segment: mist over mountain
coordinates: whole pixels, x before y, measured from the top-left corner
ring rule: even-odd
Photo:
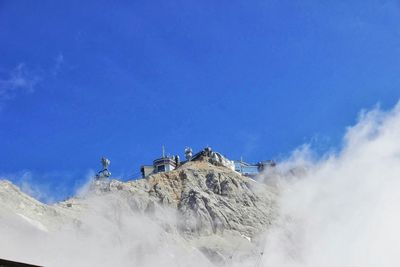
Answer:
[[[12,243],[3,248],[1,257],[26,261],[48,266],[95,265],[109,264],[116,266],[124,266],[128,262],[135,266],[154,266],[155,262],[175,266],[181,261],[183,265],[192,260],[203,266],[223,264],[229,260],[248,259],[259,253],[258,235],[271,226],[276,215],[276,190],[223,166],[214,165],[208,156],[197,161],[191,161],[172,171],[153,174],[144,179],[127,182],[104,178],[91,181],[86,192],[81,197],[75,197],[53,205],[46,205],[26,195],[10,182],[4,181],[0,184],[1,210],[6,220],[2,221],[3,236],[9,236]],[[82,261],[86,249],[97,253]],[[56,255],[71,259],[61,263]],[[28,232],[27,237],[21,236],[20,227]],[[39,241],[43,247],[34,244]],[[14,250],[18,246],[22,250]],[[36,252],[31,247],[37,248]]]
[[[400,262],[398,255],[400,235],[398,228],[400,221],[398,210],[400,181],[400,143],[398,139],[400,132],[400,105],[391,110],[383,111],[376,109],[361,114],[357,125],[348,128],[339,152],[317,157],[306,146],[294,152],[291,157],[253,179],[243,175],[205,156],[198,160],[187,162],[175,170],[153,174],[141,180],[122,182],[112,178],[92,180],[77,196],[52,205],[46,205],[21,192],[16,186],[4,179],[0,183],[0,258],[22,261],[46,266],[289,266],[397,266]]]

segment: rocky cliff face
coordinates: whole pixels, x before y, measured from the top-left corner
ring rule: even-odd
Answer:
[[[147,182],[150,187],[149,194],[156,197],[157,200],[164,204],[170,205],[177,208],[181,217],[181,228],[185,233],[204,234],[222,233],[225,230],[231,230],[250,237],[258,233],[270,224],[274,216],[274,195],[273,191],[249,178],[223,167],[216,167],[207,162],[191,162],[182,168],[173,172],[155,175],[149,178]]]
[[[169,207],[178,210],[179,229],[186,235],[208,235],[222,233],[227,230],[236,232],[247,237],[251,237],[262,231],[271,224],[274,217],[276,193],[274,189],[222,166],[216,166],[205,160],[189,162],[173,171],[151,175],[144,179],[124,183],[113,180],[109,183],[99,181],[95,189],[104,192],[111,191],[129,193],[133,206],[136,210],[150,212],[157,207]]]
[[[216,166],[206,158],[199,161],[188,162],[176,170],[170,172],[154,174],[144,179],[126,182],[122,182],[115,180],[98,180],[94,182],[85,197],[71,199],[52,205],[45,205],[23,194],[14,186],[7,182],[0,183],[0,209],[16,214],[26,223],[40,231],[56,231],[68,223],[79,229],[89,213],[99,209],[99,204],[94,199],[101,200],[109,204],[108,211],[113,216],[121,216],[127,212],[134,214],[139,214],[151,218],[160,225],[166,232],[200,250],[213,262],[220,262],[228,259],[239,244],[242,255],[249,255],[255,252],[257,236],[265,230],[274,220],[276,208],[276,193],[274,189],[242,175],[223,166]]]

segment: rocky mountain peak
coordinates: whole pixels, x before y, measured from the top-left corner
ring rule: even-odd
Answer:
[[[252,179],[242,175],[223,165],[213,162],[212,158],[205,156],[198,160],[187,162],[175,170],[168,172],[153,174],[146,178],[124,183],[116,181],[110,181],[110,190],[128,192],[135,203],[137,209],[146,211],[151,210],[153,206],[168,207],[177,210],[180,224],[179,226],[183,233],[191,235],[195,234],[199,235],[221,233],[226,230],[235,231],[239,234],[251,237],[265,229],[271,222],[274,217],[274,207],[275,191],[271,188],[259,183]]]
[[[196,160],[187,162],[176,169],[168,172],[156,173],[142,179],[123,182],[113,179],[94,179],[89,190],[84,196],[74,197],[65,201],[49,205],[44,204],[24,194],[15,186],[7,181],[0,181],[0,210],[2,214],[6,214],[10,221],[6,226],[8,230],[15,227],[15,234],[19,235],[19,229],[25,226],[38,232],[55,233],[61,229],[76,229],[80,232],[89,230],[93,221],[87,218],[103,216],[103,222],[114,229],[114,224],[118,227],[113,231],[119,231],[122,218],[132,216],[132,223],[135,216],[150,218],[152,222],[164,229],[166,235],[171,237],[181,245],[188,241],[191,247],[197,248],[213,262],[225,261],[232,252],[232,244],[243,244],[242,251],[246,256],[256,249],[252,239],[267,229],[274,219],[276,211],[275,203],[276,193],[274,189],[241,174],[211,157],[205,155]]]

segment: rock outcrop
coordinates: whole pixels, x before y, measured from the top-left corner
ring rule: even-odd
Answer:
[[[105,184],[100,182],[97,187],[101,192],[112,191],[128,192],[136,210],[149,212],[156,207],[169,207],[178,210],[179,229],[186,235],[206,235],[222,233],[226,230],[235,231],[239,234],[251,237],[262,231],[271,224],[274,217],[276,193],[274,189],[222,166],[215,166],[206,160],[189,162],[174,171],[150,175],[148,178],[124,183],[113,180]]]
[[[41,231],[56,229],[66,223],[70,223],[81,228],[81,222],[88,212],[97,208],[94,199],[102,199],[112,205],[117,211],[120,205],[131,212],[149,216],[161,225],[165,231],[185,240],[195,247],[214,262],[225,261],[236,248],[231,245],[241,243],[242,253],[248,255],[253,253],[255,238],[271,225],[276,215],[276,194],[275,189],[236,172],[229,168],[214,163],[212,158],[205,157],[197,161],[187,162],[176,170],[164,173],[157,173],[143,179],[126,182],[102,179],[94,181],[86,195],[82,197],[77,197],[52,205],[46,205],[31,198],[22,193],[13,185],[8,182],[0,182],[0,209],[7,209],[15,212],[26,221],[35,226]],[[174,217],[167,220],[165,216]]]

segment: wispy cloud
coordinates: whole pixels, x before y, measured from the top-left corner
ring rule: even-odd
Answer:
[[[18,94],[26,94],[33,93],[38,83],[42,80],[40,76],[32,70],[27,67],[25,63],[19,63],[13,70],[0,76],[0,102],[1,102],[15,98]]]
[[[53,69],[52,68],[51,72],[53,75],[57,75],[64,64],[64,55],[62,53],[58,54],[54,59],[54,63],[55,61]]]
[[[0,174],[0,180],[4,179],[11,181],[21,189],[21,191],[27,194],[36,199],[45,203],[53,203],[56,199],[50,184],[49,183],[39,182],[37,178],[35,178],[33,173],[28,170],[24,170],[19,172],[13,173],[4,174]]]
[[[50,75],[57,76],[65,64],[65,61],[63,53],[59,53],[53,60],[53,64],[46,68],[39,67],[39,69],[30,67],[25,63],[21,63],[17,64],[14,68],[8,71],[0,71],[0,104],[4,103],[5,101],[13,99],[17,96],[27,94],[31,94],[35,92],[39,83],[43,82],[43,80],[48,79]]]
[[[33,181],[33,176],[31,172],[25,172],[20,179],[19,183],[18,184],[23,192],[38,200],[42,201],[46,203],[51,203],[55,202],[55,201],[54,197],[50,194],[50,189],[48,185],[39,184],[35,184]]]
[[[86,192],[89,183],[96,173],[92,169],[82,173],[63,171],[59,171],[37,172],[29,170],[22,170],[17,172],[7,173],[0,173],[0,180],[9,180],[20,188],[21,191],[44,203],[53,203],[60,201],[73,195],[81,196]]]

